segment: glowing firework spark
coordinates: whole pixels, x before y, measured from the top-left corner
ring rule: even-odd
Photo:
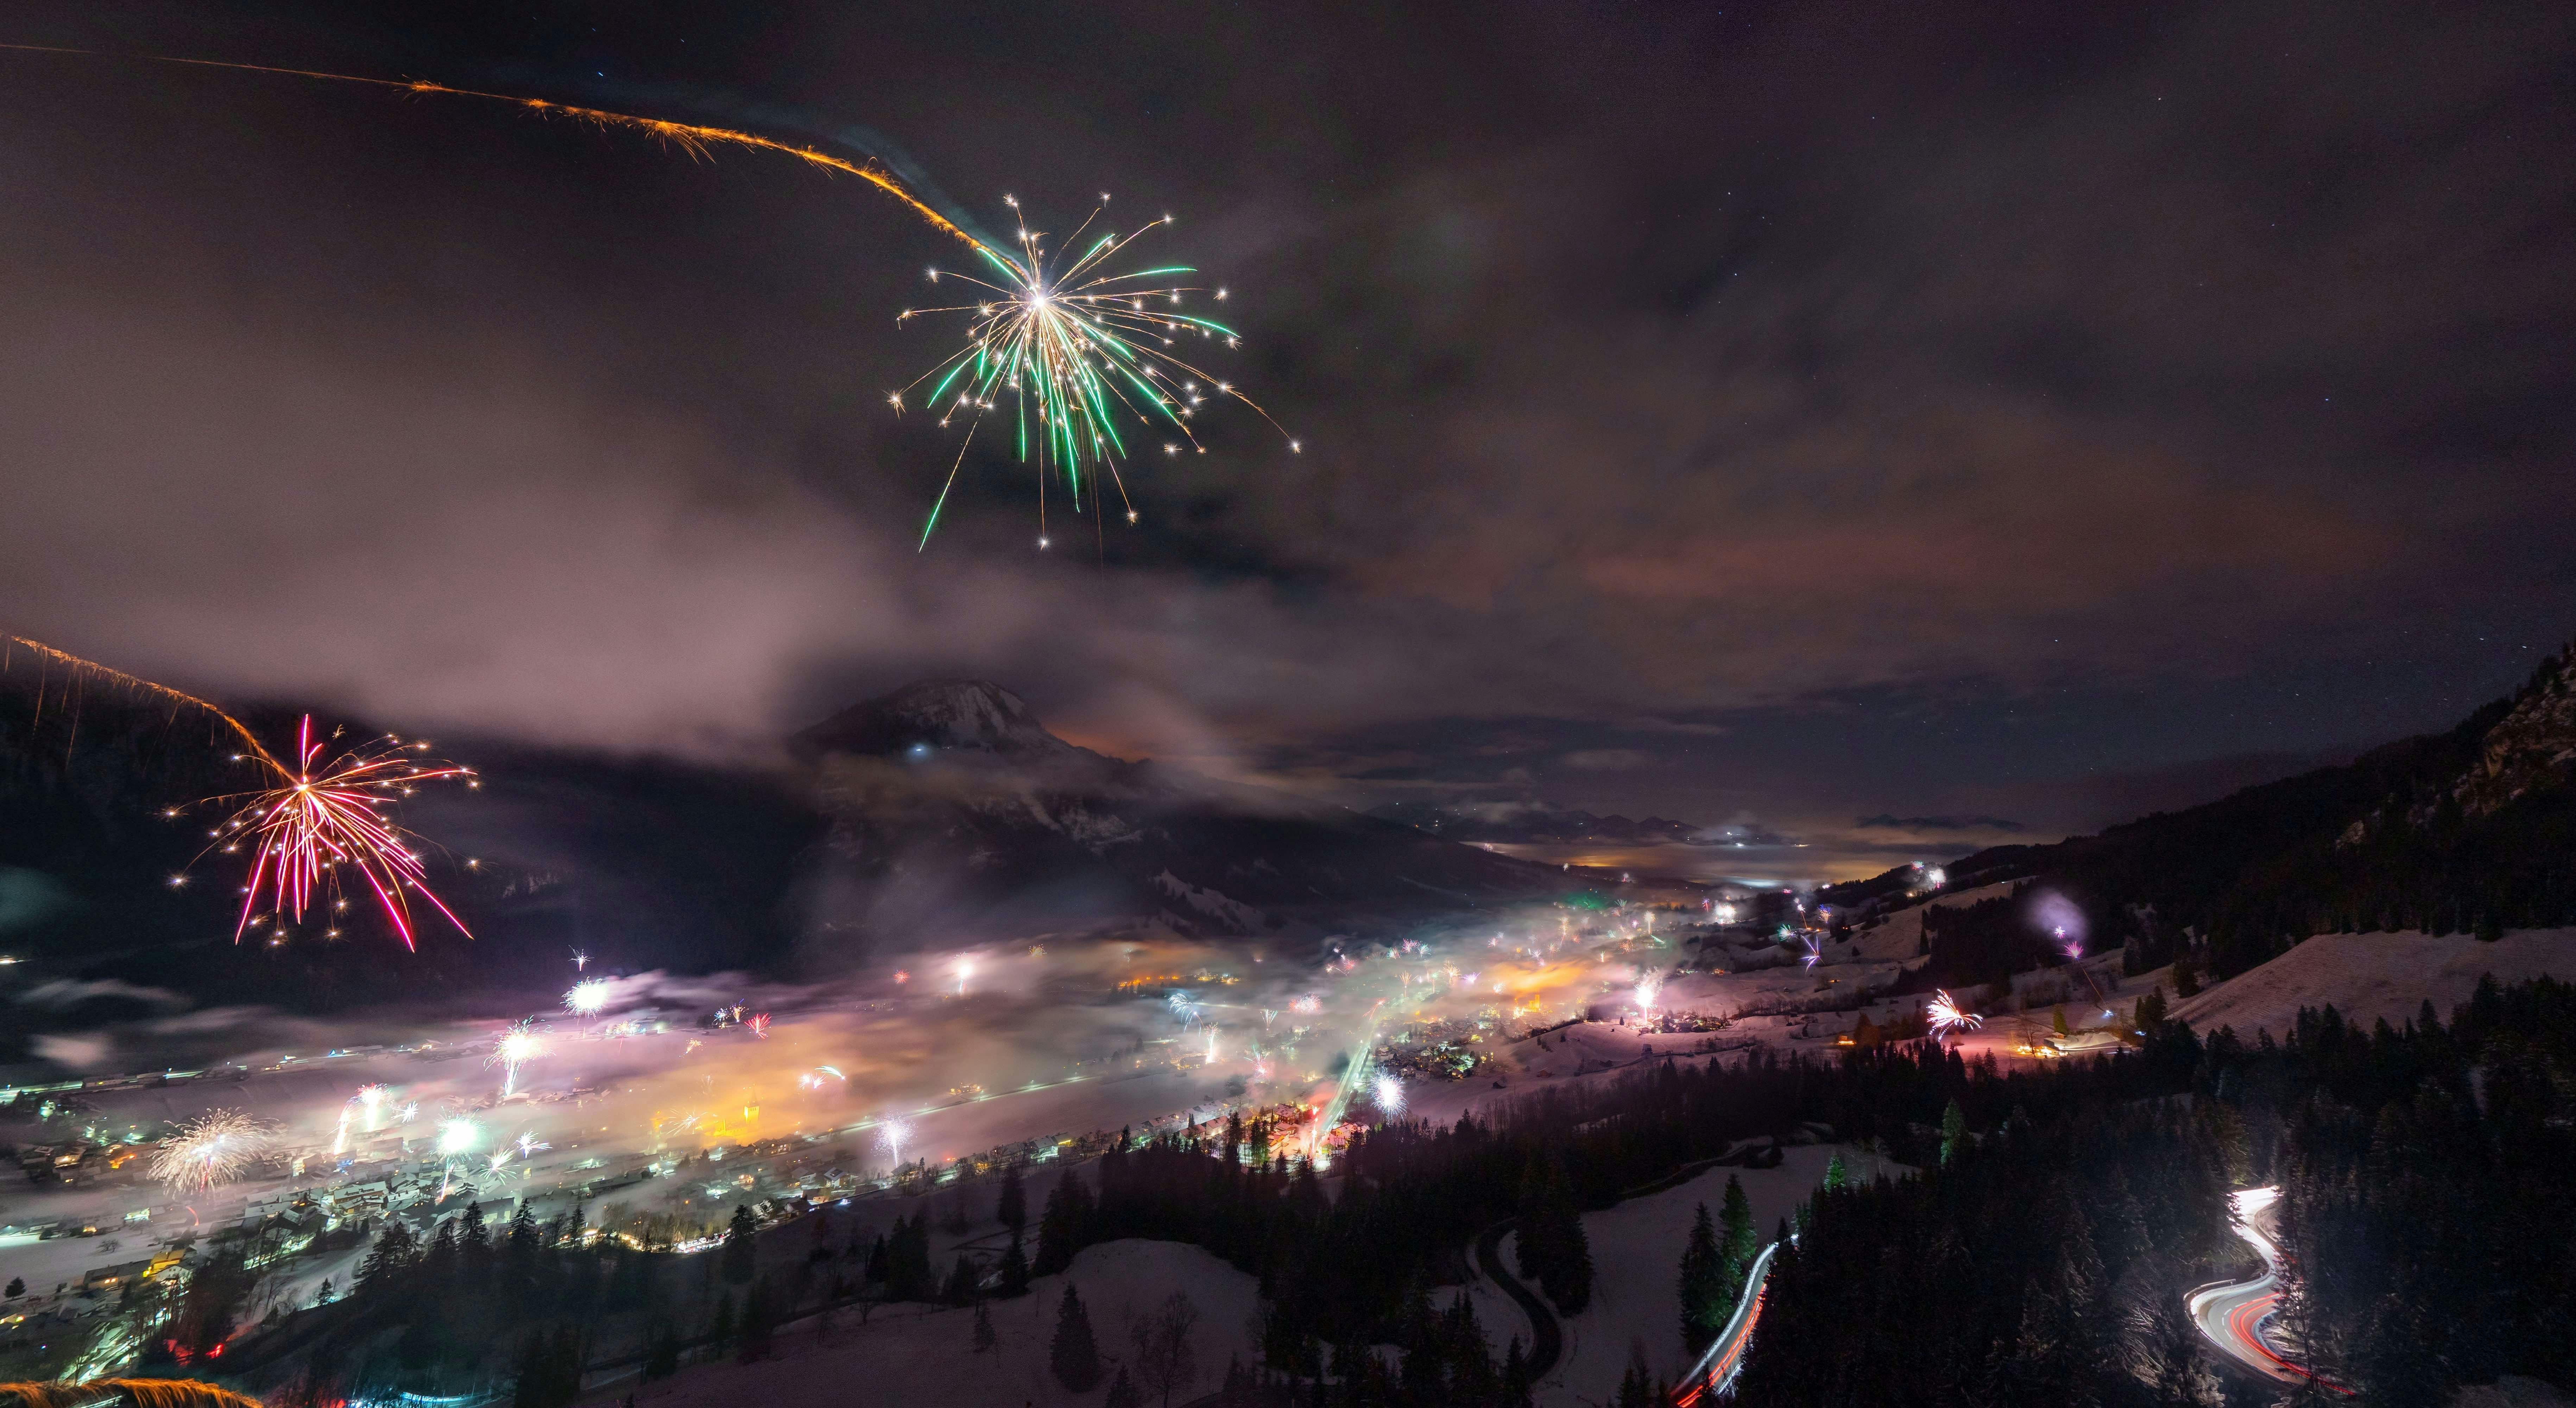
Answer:
[[[765,1012],[753,1015],[744,1025],[757,1039],[765,1040],[766,1036],[771,1024],[771,1015]]]
[[[1812,936],[1802,938],[1803,955],[1801,962],[1804,967],[1811,970],[1817,965],[1821,958],[1822,949],[1820,940]]]
[[[522,1065],[545,1054],[547,1047],[543,1038],[523,1021],[513,1026],[497,1040],[493,1053],[486,1064],[497,1064],[503,1067],[505,1076],[502,1094],[505,1098],[514,1092],[517,1074]]]
[[[2069,961],[2080,960],[2084,954],[2084,946],[2080,937],[2071,937],[2066,926],[2056,926],[2053,931],[2053,936],[2057,942],[2061,954]]]
[[[577,972],[585,971],[589,956],[584,950],[576,948],[570,950]]]
[[[480,1142],[481,1127],[471,1119],[460,1116],[442,1122],[439,1127],[437,1147],[440,1154],[452,1157],[469,1152]]]
[[[246,795],[249,800],[215,834],[215,842],[228,852],[248,844],[254,855],[235,939],[252,927],[265,890],[272,919],[281,912],[300,922],[320,891],[337,896],[344,867],[363,879],[407,949],[415,946],[409,904],[413,894],[425,900],[465,934],[465,925],[424,885],[425,867],[405,832],[391,822],[384,809],[427,782],[475,776],[469,769],[419,758],[424,745],[389,737],[364,744],[323,763],[327,740],[315,741],[309,714],[300,726],[294,767],[266,758],[274,774],[269,787]]]
[[[973,958],[961,958],[954,964],[957,984],[957,994],[961,997],[966,994],[969,981],[975,971],[976,966]]]
[[[1319,1012],[1321,1007],[1320,997],[1311,994],[1302,996],[1293,1001],[1290,1006],[1292,1011],[1301,1015],[1311,1015]]]
[[[1181,311],[1185,298],[1224,299],[1225,289],[1149,282],[1196,271],[1180,265],[1113,273],[1108,265],[1143,234],[1172,222],[1168,215],[1124,235],[1107,231],[1087,246],[1074,247],[1105,211],[1107,197],[1052,256],[1043,233],[1019,225],[1016,256],[976,243],[994,281],[933,268],[929,278],[958,280],[989,295],[970,303],[904,311],[898,323],[930,313],[966,316],[966,345],[916,380],[906,392],[935,380],[925,399],[944,427],[963,413],[972,432],[1005,394],[1010,398],[1020,460],[1037,465],[1040,488],[1040,546],[1045,547],[1045,484],[1051,472],[1063,475],[1074,511],[1082,512],[1086,473],[1095,498],[1104,472],[1118,492],[1129,522],[1136,521],[1118,466],[1136,451],[1129,441],[1159,426],[1178,439],[1163,442],[1164,454],[1177,456],[1183,443],[1203,454],[1191,424],[1210,395],[1239,400],[1279,430],[1276,420],[1231,383],[1214,377],[1169,351],[1185,336],[1236,348],[1240,335],[1220,322]],[[965,456],[963,446],[925,526],[920,545],[926,547]],[[903,392],[888,398],[899,414]]]
[[[1635,993],[1637,1004],[1642,1014],[1649,1016],[1655,1011],[1664,979],[1661,974],[1648,974],[1637,983]]]
[[[563,1003],[568,1012],[583,1016],[595,1015],[604,1009],[610,997],[610,985],[605,979],[580,981],[564,994]]]
[[[198,1193],[236,1177],[270,1147],[270,1134],[266,1126],[240,1111],[215,1109],[180,1127],[162,1144],[151,1165],[151,1176],[179,1193]]]
[[[1382,1072],[1376,1076],[1373,1087],[1373,1099],[1379,1110],[1385,1115],[1394,1115],[1404,1108],[1404,1090],[1401,1080],[1393,1074]]]
[[[1926,1008],[1927,1020],[1936,1040],[1955,1032],[1972,1031],[1982,1026],[1981,1015],[1965,1011],[1943,990],[1936,990],[1935,998]]]
[[[388,1096],[387,1088],[379,1084],[368,1084],[360,1087],[352,1099],[363,1110],[367,1130],[372,1132],[379,1127],[381,1110]]]

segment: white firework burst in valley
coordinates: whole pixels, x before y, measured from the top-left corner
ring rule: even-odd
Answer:
[[[198,1192],[234,1179],[269,1149],[273,1138],[267,1125],[238,1110],[213,1110],[182,1125],[163,1141],[151,1165],[151,1176],[179,1193]]]
[[[899,1169],[903,1161],[903,1149],[911,1133],[909,1125],[902,1120],[890,1120],[881,1126],[877,1142],[886,1149],[894,1166]]]
[[[1400,1112],[1404,1107],[1405,1100],[1403,1083],[1395,1074],[1382,1072],[1376,1076],[1373,1088],[1374,1102],[1382,1114],[1391,1116]]]
[[[1929,1027],[1937,1039],[1955,1032],[1971,1031],[1981,1027],[1983,1020],[1981,1015],[1964,1010],[1945,990],[1936,990],[1935,999],[1925,1008]]]

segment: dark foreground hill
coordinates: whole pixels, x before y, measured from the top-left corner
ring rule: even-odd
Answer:
[[[475,932],[470,941],[431,915],[407,954],[356,898],[335,941],[326,910],[276,944],[233,942],[242,869],[237,856],[200,855],[221,807],[170,811],[256,780],[206,718],[93,688],[70,710],[57,682],[40,709],[32,679],[0,674],[0,957],[0,999],[18,1043],[44,1028],[151,1017],[176,1003],[137,989],[163,989],[203,1003],[262,1002],[307,1009],[560,985],[576,948],[614,970],[836,972],[879,952],[1128,922],[1203,934],[1297,934],[1544,892],[1557,873],[1355,813],[1144,762],[1112,760],[1053,738],[1010,692],[983,682],[922,683],[856,707],[800,735],[771,767],[726,767],[469,740],[442,743],[481,772],[479,789],[425,788],[401,819],[432,840],[431,883]],[[265,736],[288,736],[296,715],[272,709],[245,716]]]
[[[2576,924],[2576,648],[2546,661],[2514,696],[2488,704],[2447,732],[2393,742],[2356,760],[2240,791],[2208,804],[2146,818],[2051,845],[2004,846],[1981,851],[1947,867],[1954,889],[2025,878],[2064,893],[2082,905],[2109,941],[2138,943],[2159,963],[2186,944],[2222,977],[2251,968],[2314,933],[2414,930],[2440,934]]]

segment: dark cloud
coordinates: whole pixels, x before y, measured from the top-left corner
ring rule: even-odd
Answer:
[[[1981,815],[1900,817],[1888,814],[1857,818],[1853,823],[1856,828],[1919,831],[1990,831],[2017,832],[2029,829],[2023,824],[2012,820]]]
[[[544,86],[725,94],[887,134],[967,206],[1077,216],[1097,188],[1182,217],[1169,242],[1237,290],[1242,373],[1309,449],[1291,457],[1248,415],[1210,420],[1211,455],[1136,474],[1137,529],[1061,518],[1042,557],[1027,474],[978,452],[929,552],[911,541],[955,443],[880,401],[938,353],[937,336],[891,322],[948,247],[868,192],[749,156],[707,162],[505,110],[245,75],[0,55],[0,597],[14,626],[226,693],[292,694],[426,724],[623,747],[740,751],[914,673],[1000,677],[1080,741],[1359,799],[1435,793],[1827,826],[1858,814],[2098,825],[2122,778],[2248,755],[2287,759],[2448,722],[2567,630],[2571,179],[2566,12],[2535,4],[2404,15],[2329,6],[1941,13],[1868,6],[1302,10],[999,12],[943,6],[509,9],[125,4],[45,17],[19,40]]]

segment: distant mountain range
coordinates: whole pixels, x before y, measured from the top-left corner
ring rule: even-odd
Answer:
[[[1128,918],[1148,919],[1185,932],[1259,934],[1300,922],[1348,924],[1534,895],[1563,887],[1561,873],[1349,810],[1164,766],[1109,758],[1055,738],[1007,689],[982,681],[921,682],[846,711],[796,736],[793,747],[817,774],[819,804],[830,825],[809,873],[818,934],[905,935],[935,921],[967,935]]]
[[[1655,817],[1634,820],[1618,815],[1600,816],[1581,810],[1560,808],[1534,801],[1439,803],[1410,801],[1387,804],[1370,809],[1367,815],[1396,822],[1443,838],[1474,843],[1533,844],[1681,844],[1711,846],[1775,846],[1789,844],[1789,838],[1756,823],[1736,822],[1712,827]]]
[[[2208,804],[2146,818],[2049,845],[2006,845],[1976,852],[1946,867],[1954,889],[2021,879],[2053,886],[2082,901],[2108,933],[2131,929],[2162,958],[2186,943],[2222,976],[2250,968],[2315,932],[2420,930],[2436,934],[2576,924],[2576,646],[2547,660],[2515,694],[2479,709],[2450,731],[2393,742],[2354,761],[2245,789]],[[1886,890],[1904,878],[1893,870],[1873,884]]]
[[[494,742],[444,741],[483,777],[479,790],[424,788],[401,818],[443,849],[431,855],[432,882],[475,930],[471,941],[432,921],[410,955],[368,918],[326,942],[317,921],[278,947],[233,945],[240,868],[231,857],[200,857],[210,813],[164,814],[252,781],[200,720],[94,688],[73,716],[56,693],[41,710],[27,681],[0,675],[0,954],[25,961],[0,970],[0,1032],[153,1014],[156,1000],[129,989],[173,989],[201,1002],[264,1002],[308,1009],[559,984],[574,948],[606,967],[818,973],[848,968],[874,952],[1119,924],[1161,924],[1187,933],[1307,935],[1553,891],[1563,874],[1358,813],[1147,762],[1113,760],[1054,738],[1010,691],[982,681],[923,682],[859,705],[797,735],[779,765],[733,768]],[[244,714],[261,733],[284,737],[296,715],[272,708]],[[85,982],[36,1005],[7,1005],[52,978]]]

